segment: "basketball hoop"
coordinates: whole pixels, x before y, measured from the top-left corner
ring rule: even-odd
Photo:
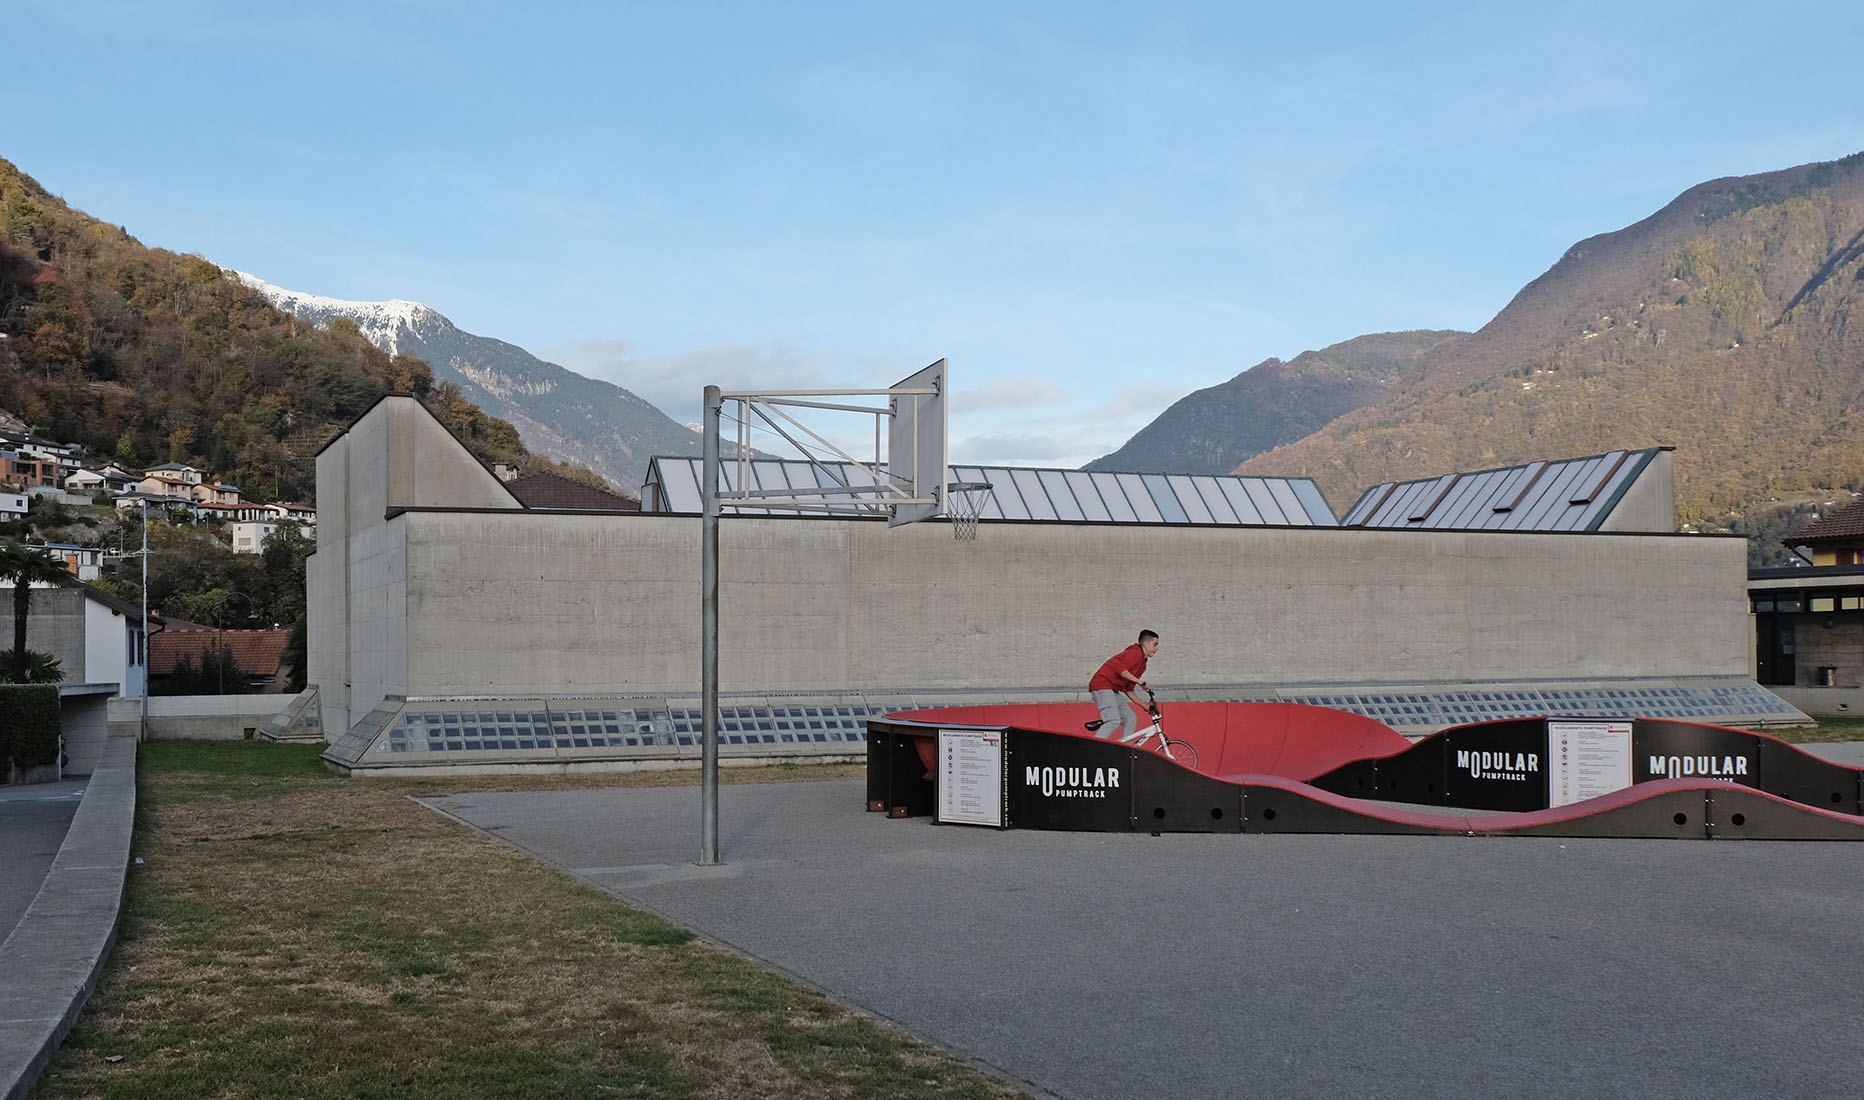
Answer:
[[[976,537],[979,518],[984,505],[991,496],[992,486],[988,483],[975,483],[955,482],[947,485],[946,490],[947,513],[951,520],[955,541],[973,541]]]

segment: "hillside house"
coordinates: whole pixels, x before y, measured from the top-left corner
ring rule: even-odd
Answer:
[[[57,460],[31,456],[22,450],[0,451],[0,483],[29,489],[34,487],[56,489],[62,484]]]
[[[42,550],[56,560],[60,561],[74,576],[83,581],[94,581],[101,573],[106,551],[102,548],[60,543],[32,544],[34,548]]]
[[[314,537],[314,525],[304,525],[267,519],[263,520],[244,520],[230,524],[233,552],[256,554],[263,552],[266,540],[282,528],[294,528],[302,535]]]
[[[170,462],[142,470],[144,477],[155,476],[172,479],[190,484],[199,484],[207,479],[205,472],[182,463]]]
[[[237,487],[209,482],[201,482],[193,485],[189,495],[197,504],[225,507],[234,507],[240,504],[240,491]]]

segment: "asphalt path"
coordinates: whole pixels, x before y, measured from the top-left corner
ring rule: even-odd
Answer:
[[[1164,836],[992,830],[865,813],[861,782],[727,786],[721,790],[721,866],[698,868],[700,796],[696,788],[466,794],[427,801],[704,936],[760,959],[1033,1090],[1072,1098],[1409,1097],[1469,1098],[1859,1096],[1864,1052],[1853,1031],[1864,1010],[1859,958],[1864,958],[1864,846],[1843,843],[1284,835]]]
[[[39,892],[81,801],[87,781],[80,779],[41,784],[0,786],[0,942],[4,942]]]

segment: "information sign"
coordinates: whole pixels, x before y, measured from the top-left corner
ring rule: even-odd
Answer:
[[[1632,739],[1633,723],[1629,721],[1574,721],[1549,719],[1548,724],[1548,749],[1550,761],[1549,806],[1560,806],[1582,801],[1632,786]]]
[[[941,729],[937,737],[937,820],[941,823],[958,823],[1002,827],[1004,822],[1004,773],[1003,736],[999,730],[963,730]]]

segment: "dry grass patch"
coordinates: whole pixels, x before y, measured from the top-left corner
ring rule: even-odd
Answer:
[[[101,987],[39,1088],[41,1097],[920,1097],[985,1098],[1020,1093],[950,1057],[412,802],[407,795],[514,788],[512,779],[364,781],[328,777],[315,762],[315,748],[261,744],[213,747],[154,744],[143,747],[137,846],[123,933]],[[532,785],[661,785],[681,772],[529,778]],[[831,769],[784,768],[775,778],[836,778]]]

